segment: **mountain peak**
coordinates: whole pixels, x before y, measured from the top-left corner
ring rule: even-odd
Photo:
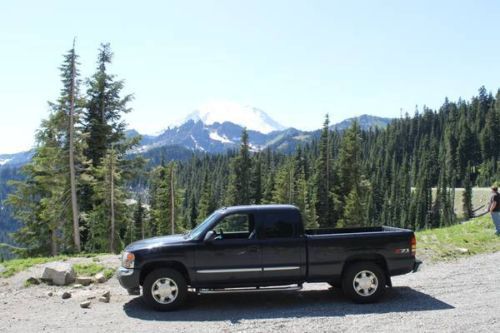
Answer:
[[[263,111],[257,108],[228,101],[214,100],[201,105],[198,109],[189,114],[184,120],[174,125],[175,127],[183,124],[190,120],[199,121],[203,122],[206,125],[211,125],[215,123],[219,123],[230,122],[246,128],[266,134],[271,132],[285,129],[285,127],[273,119]]]

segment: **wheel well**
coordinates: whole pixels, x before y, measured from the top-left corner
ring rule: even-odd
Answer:
[[[374,254],[370,255],[367,255],[351,257],[346,260],[343,266],[342,272],[341,275],[341,279],[343,279],[345,271],[346,271],[347,267],[355,263],[362,262],[372,262],[378,265],[385,273],[388,286],[389,285],[391,285],[391,281],[389,272],[386,260],[385,259],[382,255]]]
[[[182,274],[186,280],[186,282],[189,286],[190,282],[190,278],[188,272],[186,268],[182,263],[175,261],[159,261],[155,262],[148,263],[141,268],[140,279],[140,285],[143,285],[144,280],[148,274],[155,270],[159,268],[171,268],[176,270]]]

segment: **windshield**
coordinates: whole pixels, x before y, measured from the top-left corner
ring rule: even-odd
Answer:
[[[219,211],[215,211],[200,224],[197,226],[187,234],[187,238],[193,239],[197,238],[204,232],[208,225],[209,225],[215,220],[216,220],[219,215]]]

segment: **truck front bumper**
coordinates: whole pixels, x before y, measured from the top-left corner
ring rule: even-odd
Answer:
[[[413,267],[412,272],[414,273],[418,271],[420,266],[423,262],[420,260],[416,259]]]
[[[129,269],[122,267],[120,267],[117,272],[117,277],[121,286],[127,290],[131,294],[136,295],[140,288],[140,271],[133,269]]]

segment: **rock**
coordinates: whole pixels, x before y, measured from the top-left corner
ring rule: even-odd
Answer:
[[[78,289],[78,288],[82,288],[84,286],[81,284],[75,284],[74,283],[73,288]]]
[[[71,264],[63,262],[54,262],[56,263],[51,263],[46,266],[45,267],[42,275],[42,279],[47,279],[51,281],[56,285],[67,285],[72,283],[75,281],[76,275],[74,270]]]
[[[106,291],[99,299],[100,302],[109,303],[110,299],[110,291]]]
[[[109,303],[110,300],[109,297],[107,297],[101,296],[99,299],[99,301],[105,303]]]
[[[106,278],[102,272],[98,273],[94,276],[95,281],[99,283],[102,283],[106,282]]]
[[[87,301],[89,300],[82,302],[81,301],[80,306],[82,308],[89,308],[91,303],[91,301]]]
[[[53,292],[51,291],[50,290],[47,294],[47,296],[52,297],[53,296]]]
[[[6,269],[3,265],[0,265],[0,273],[4,272]]]
[[[64,292],[61,297],[63,298],[61,299],[67,299],[71,298],[72,294],[71,296],[71,293],[67,292]]]
[[[470,251],[466,248],[456,248],[456,251],[461,254],[468,254],[469,252]]]
[[[93,280],[92,281],[92,277],[76,277],[75,283],[80,284],[84,286],[87,286],[91,284]]]
[[[38,279],[34,277],[31,277],[29,278],[25,281],[26,286],[27,285],[39,285],[41,283],[40,279]]]

